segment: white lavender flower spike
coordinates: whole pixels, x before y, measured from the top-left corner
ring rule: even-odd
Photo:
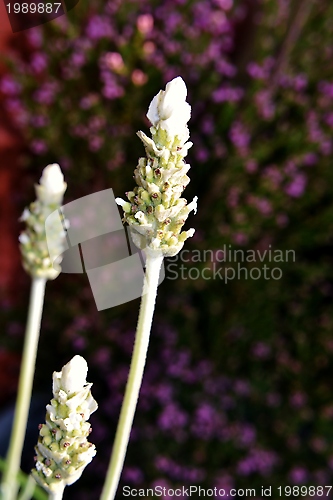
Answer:
[[[47,405],[46,424],[40,424],[40,428],[38,443],[35,448],[36,454],[36,464],[32,474],[36,481],[47,491],[60,498],[65,487],[77,481],[85,468],[96,454],[95,446],[87,441],[91,428],[88,422],[90,416],[97,408],[97,404],[91,394],[92,385],[86,382],[88,368],[85,359],[80,356],[74,356],[71,361],[64,366],[61,372],[53,372],[53,397],[51,404]]]
[[[187,91],[186,86],[181,77],[177,77],[166,85],[166,91],[162,90],[155,96],[150,105],[147,116],[153,126],[151,127],[152,139],[139,130],[138,135],[144,144],[147,158],[140,158],[139,162],[134,174],[137,185],[133,190],[126,193],[128,202],[117,197],[116,202],[124,209],[124,219],[130,226],[133,242],[141,249],[151,255],[174,256],[182,249],[185,240],[194,235],[194,228],[187,231],[180,231],[192,209],[196,212],[197,197],[189,204],[181,195],[190,180],[186,174],[191,166],[183,162],[192,143],[187,141],[189,137],[189,131],[187,126],[191,113],[191,107],[186,101]]]
[[[24,210],[21,218],[26,224],[26,229],[21,234],[19,238],[24,268],[31,276],[36,278],[55,279],[61,271],[61,267],[59,265],[61,258],[55,263],[51,262],[49,251],[52,247],[52,254],[61,256],[64,250],[65,236],[64,227],[59,218],[55,218],[53,225],[48,232],[48,243],[46,239],[45,228],[45,222],[47,218],[51,213],[60,208],[67,185],[64,181],[64,177],[58,164],[51,164],[44,168],[40,181],[40,185],[35,185],[37,200]]]

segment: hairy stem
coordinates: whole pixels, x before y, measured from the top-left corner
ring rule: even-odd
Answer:
[[[17,397],[13,424],[3,480],[1,487],[2,496],[3,500],[15,500],[17,495],[18,490],[17,475],[19,471],[30,405],[35,366],[44,298],[46,281],[44,278],[34,278],[31,287],[29,309],[27,322],[25,336]]]
[[[146,272],[144,285],[134,347],[131,364],[122,407],[118,424],[113,448],[109,466],[101,497],[101,500],[113,500],[116,493],[124,462],[137,403],[143,375],[149,341],[151,327],[155,305],[159,275],[161,267],[163,261],[163,257],[148,257],[146,263]]]

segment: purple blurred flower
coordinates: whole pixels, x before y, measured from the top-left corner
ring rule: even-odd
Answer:
[[[42,104],[49,105],[53,103],[56,97],[59,87],[59,86],[58,82],[53,81],[49,81],[41,85],[39,89],[34,92],[33,96],[34,100],[39,103]]]
[[[13,96],[18,95],[21,91],[22,86],[9,75],[5,75],[1,78],[0,83],[0,91],[6,95],[9,96]]]
[[[40,73],[44,71],[47,68],[48,64],[48,58],[45,53],[39,52],[35,52],[34,54],[33,52],[30,62],[30,66],[35,73]]]
[[[244,94],[244,93],[243,89],[234,87],[234,88],[229,86],[223,85],[212,93],[212,98],[213,102],[219,103],[224,102],[237,102],[241,100]]]
[[[184,428],[188,421],[188,416],[177,404],[173,403],[168,403],[163,409],[159,417],[158,422],[159,427],[163,430],[176,430],[180,428]]]
[[[331,82],[323,81],[318,84],[318,88],[321,93],[330,98],[333,99],[333,83]]]
[[[46,143],[41,139],[36,139],[32,141],[30,146],[32,151],[36,154],[39,155],[44,154],[48,149]]]
[[[232,125],[230,130],[229,135],[231,141],[238,150],[241,155],[244,155],[248,149],[250,142],[251,137],[246,127],[239,121],[235,121]]]
[[[297,198],[301,196],[304,192],[307,183],[307,179],[305,175],[303,173],[300,173],[296,174],[293,180],[286,186],[285,191],[288,195],[294,198]]]
[[[278,462],[278,458],[275,452],[261,449],[257,448],[253,448],[250,452],[244,459],[240,460],[237,466],[237,470],[240,475],[247,476],[254,473],[257,473],[263,476],[269,475],[277,464]]]
[[[100,40],[102,38],[111,38],[113,34],[113,31],[109,20],[106,16],[96,15],[91,17],[86,28],[86,33],[88,37],[94,41]]]
[[[289,476],[292,483],[295,484],[305,484],[308,480],[308,473],[306,469],[300,466],[295,466],[290,472]]]

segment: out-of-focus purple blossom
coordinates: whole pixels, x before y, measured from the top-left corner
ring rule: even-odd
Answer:
[[[266,177],[272,184],[275,188],[278,188],[282,182],[283,181],[283,177],[282,173],[276,165],[269,165],[264,171],[264,177]]]
[[[211,13],[210,20],[210,27],[212,31],[212,33],[216,36],[223,35],[230,32],[231,28],[230,23],[227,17],[224,12],[218,11],[214,11]]]
[[[245,126],[241,122],[237,121],[232,124],[229,134],[229,137],[234,146],[236,147],[241,155],[245,155],[248,149],[250,142],[251,138],[250,134]]]
[[[151,41],[148,41],[143,44],[143,51],[146,56],[149,56],[155,52],[156,48],[156,47],[155,43]]]
[[[206,474],[202,469],[193,467],[189,467],[181,465],[175,462],[169,458],[165,456],[158,456],[155,460],[155,466],[159,471],[164,473],[174,480],[181,481],[188,483],[198,483],[204,480]]]
[[[179,406],[174,403],[170,403],[165,406],[160,415],[158,420],[158,424],[161,430],[173,430],[184,429],[188,421],[188,415]]]
[[[34,52],[32,55],[30,62],[30,66],[33,71],[33,72],[37,73],[37,74],[42,72],[47,68],[48,64],[48,58],[45,53],[39,52]]]
[[[77,137],[83,138],[87,136],[89,132],[87,128],[83,125],[82,124],[78,124],[71,129],[72,134]]]
[[[294,87],[297,92],[301,92],[305,90],[308,84],[308,79],[306,75],[304,74],[298,74],[294,79]]]
[[[318,113],[314,111],[310,111],[308,114],[307,119],[307,123],[309,138],[311,142],[315,143],[319,143],[319,144],[325,140],[325,136],[323,131],[320,126],[319,121]]]
[[[201,128],[202,132],[206,134],[207,135],[211,135],[214,131],[215,126],[213,118],[210,116],[206,116],[202,121]]]
[[[276,222],[278,226],[282,228],[287,226],[289,221],[289,219],[287,215],[282,213],[278,213],[276,217]]]
[[[174,390],[172,385],[166,382],[160,384],[156,387],[154,388],[154,392],[157,399],[161,403],[166,404],[164,403],[169,403],[172,399],[173,394]]]
[[[82,337],[78,337],[78,336],[73,339],[73,346],[77,351],[81,351],[86,348],[87,343],[85,339]]]
[[[308,480],[308,474],[307,470],[303,467],[299,466],[294,466],[290,472],[289,477],[292,483],[295,484],[306,484]]]
[[[124,94],[124,89],[118,85],[114,82],[109,81],[102,89],[102,93],[104,97],[111,100],[116,99],[123,96]]]
[[[245,166],[247,172],[252,173],[256,172],[258,169],[258,165],[257,161],[253,159],[250,159],[246,161]]]
[[[80,107],[85,110],[90,109],[90,108],[98,103],[100,99],[100,97],[98,94],[94,93],[91,93],[87,95],[80,100]]]
[[[236,394],[244,396],[248,396],[250,394],[251,390],[250,383],[245,380],[239,379],[235,381],[234,386],[234,390]]]
[[[36,139],[32,141],[30,146],[32,151],[36,154],[39,155],[46,153],[48,149],[46,144],[44,140],[40,139]]]
[[[278,462],[278,458],[276,454],[272,451],[265,450],[257,448],[253,448],[250,452],[248,456],[240,460],[237,467],[237,472],[241,475],[247,476],[254,473],[258,473],[263,476],[269,475],[277,464]]]
[[[325,139],[323,139],[320,143],[320,149],[321,153],[325,156],[329,156],[332,154],[333,148],[333,144],[331,139],[327,138]]]
[[[44,115],[32,115],[30,119],[30,122],[33,127],[37,128],[41,128],[47,126],[50,122],[50,118]]]
[[[109,20],[106,16],[100,15],[95,15],[89,19],[86,29],[86,33],[89,38],[94,41],[99,40],[103,38],[111,38],[113,34],[112,27]]]
[[[297,166],[296,162],[292,159],[291,159],[287,161],[284,167],[284,170],[285,174],[292,176],[296,174],[297,172]]]
[[[195,436],[200,437],[207,440],[212,438],[219,434],[220,428],[222,424],[222,420],[220,414],[212,406],[207,403],[202,403],[197,409],[194,415],[193,422],[191,426],[191,430]]]
[[[34,92],[33,96],[34,100],[39,103],[42,104],[49,105],[53,103],[56,97],[59,87],[58,83],[54,81],[48,81],[41,85],[39,89]]]
[[[209,152],[205,147],[201,146],[197,148],[196,153],[196,159],[200,162],[202,163],[207,161],[209,157]]]
[[[215,4],[220,8],[226,11],[228,11],[232,8],[233,4],[233,0],[215,0]]]
[[[84,53],[82,52],[74,52],[71,57],[70,60],[70,64],[71,64],[78,68],[82,67],[84,65],[86,61],[86,57]]]
[[[122,473],[123,479],[126,482],[137,485],[143,483],[144,477],[143,473],[139,468],[135,467],[125,467]]]
[[[327,114],[324,119],[326,124],[330,127],[333,128],[333,113],[331,112]]]
[[[103,54],[100,59],[100,64],[101,68],[106,68],[117,73],[121,73],[125,67],[124,61],[120,53],[116,52],[108,52],[104,54]]]
[[[144,14],[137,17],[137,27],[140,32],[144,35],[148,35],[153,29],[154,25],[154,21],[153,17],[149,14]]]
[[[26,126],[29,122],[29,115],[27,111],[24,107],[22,102],[19,98],[11,97],[12,98],[7,98],[4,103],[5,109],[14,117],[14,121],[16,125],[22,127]]]
[[[8,96],[13,96],[18,95],[21,91],[22,86],[9,75],[5,75],[1,78],[0,83],[0,92]]]
[[[138,69],[135,69],[132,73],[131,77],[133,84],[137,86],[141,86],[148,82],[148,77],[142,70]]]
[[[101,347],[94,353],[93,358],[94,362],[98,365],[102,367],[108,365],[110,361],[110,351],[109,349],[105,347]]]
[[[271,352],[270,346],[267,344],[263,342],[257,342],[253,347],[252,352],[255,357],[259,359],[264,360],[268,358]]]
[[[307,401],[307,397],[306,396],[303,392],[298,391],[291,395],[290,402],[291,406],[294,408],[300,409],[301,408],[305,405]]]
[[[248,74],[254,79],[259,80],[265,80],[268,78],[267,69],[255,62],[252,62],[248,64],[247,69]]]
[[[241,425],[237,432],[236,438],[241,446],[243,446],[247,447],[252,446],[256,439],[256,432],[255,428],[251,425],[247,424],[242,424],[244,425]]]
[[[106,118],[103,116],[93,116],[89,121],[88,127],[90,132],[97,132],[104,128],[106,124]]]
[[[245,245],[248,241],[248,236],[244,233],[240,232],[236,232],[232,237],[234,243],[240,245]]]
[[[307,179],[305,175],[302,173],[298,173],[290,183],[286,186],[285,191],[288,195],[294,198],[297,198],[303,195],[307,183]]]
[[[231,187],[227,196],[227,203],[229,207],[234,208],[238,206],[239,202],[239,197],[240,191],[238,187],[236,186],[232,186],[234,187]]]
[[[333,83],[331,82],[323,81],[318,84],[318,90],[323,94],[331,99],[333,99]]]
[[[218,73],[227,77],[231,78],[235,76],[237,72],[237,71],[236,67],[225,60],[221,59],[217,60],[215,64],[216,69]]]
[[[38,49],[42,47],[43,43],[43,36],[42,31],[40,27],[35,27],[26,31],[26,35],[28,42],[31,46],[33,48]]]
[[[316,164],[318,161],[318,156],[317,154],[312,152],[313,153],[308,153],[304,155],[303,163],[307,166],[311,166],[316,165]]]
[[[100,150],[104,143],[104,137],[98,136],[94,136],[89,139],[89,147],[90,151],[95,152]]]
[[[229,475],[224,472],[221,471],[221,472],[216,481],[215,482],[215,486],[217,489],[217,496],[214,497],[217,499],[221,499],[221,498],[225,499],[227,497],[231,497],[231,491],[235,486],[233,478]],[[220,496],[219,491],[221,491],[221,495]]]
[[[261,213],[262,214],[265,216],[269,216],[272,212],[273,210],[271,202],[268,199],[264,198],[257,198],[256,206]]]
[[[213,102],[219,103],[224,102],[237,102],[241,100],[244,94],[244,93],[243,89],[234,87],[226,86],[228,85],[224,85],[212,92],[212,98]]]
[[[255,101],[257,106],[258,112],[263,119],[269,120],[273,118],[275,114],[275,106],[272,100],[272,95],[270,90],[260,90],[255,96]]]

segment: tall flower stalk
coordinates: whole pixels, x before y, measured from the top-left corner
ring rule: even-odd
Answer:
[[[52,212],[60,207],[67,185],[64,181],[59,165],[53,164],[48,166],[44,169],[39,185],[35,186],[37,200],[24,210],[21,220],[26,223],[26,229],[21,234],[19,238],[23,264],[26,271],[31,275],[32,279],[30,298],[19,381],[15,412],[6,463],[6,468],[1,486],[1,492],[3,500],[15,500],[18,492],[17,474],[19,472],[30,404],[37,352],[46,283],[47,279],[55,279],[61,271],[59,264],[53,264],[49,256],[49,250],[50,246],[60,251],[56,254],[60,256],[63,251],[63,245],[65,234],[62,224],[51,228],[52,233],[46,242],[45,225],[46,219]]]
[[[149,107],[147,116],[151,123],[151,139],[141,131],[137,132],[145,147],[146,157],[140,159],[134,175],[137,186],[126,194],[128,201],[119,198],[115,200],[124,209],[124,221],[129,223],[133,243],[146,254],[146,271],[132,360],[108,471],[100,500],[114,500],[124,462],[143,375],[157,292],[159,276],[164,257],[176,255],[182,248],[186,239],[194,235],[194,229],[182,231],[183,226],[191,210],[196,211],[197,196],[189,205],[185,198],[181,198],[181,194],[191,179],[186,175],[190,167],[184,160],[192,143],[188,142],[189,132],[187,125],[191,114],[191,107],[186,101],[187,91],[186,86],[181,77],[177,77],[166,85],[165,91],[161,90],[154,98]]]

